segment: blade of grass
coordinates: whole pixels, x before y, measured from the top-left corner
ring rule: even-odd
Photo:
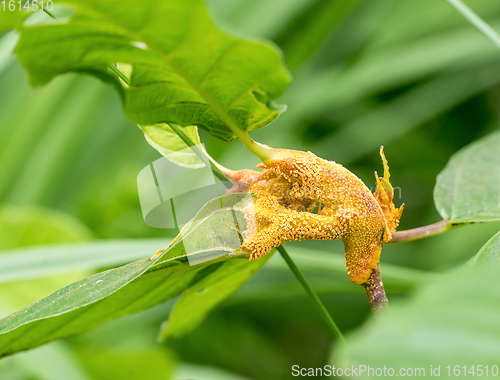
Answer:
[[[450,5],[451,5],[460,13],[474,26],[496,45],[500,48],[500,35],[487,23],[460,0],[447,0]]]

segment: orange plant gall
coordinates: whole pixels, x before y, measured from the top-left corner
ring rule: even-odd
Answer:
[[[352,282],[356,284],[366,283],[379,262],[381,247],[389,241],[399,222],[403,207],[395,208],[393,201],[393,190],[389,180],[389,169],[381,146],[380,152],[384,165],[384,178],[379,178],[376,173],[377,189],[373,195],[367,187],[359,178],[341,165],[318,157],[310,152],[281,149],[272,149],[272,158],[257,166],[265,169],[261,172],[249,170],[232,172],[230,177],[238,182],[231,191],[238,192],[248,190],[257,195],[252,211],[255,216],[253,236],[245,241],[242,247],[249,251],[250,260],[258,259],[284,242],[303,239],[328,240],[342,239],[344,243],[347,271]]]

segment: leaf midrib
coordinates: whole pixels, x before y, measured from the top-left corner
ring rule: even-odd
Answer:
[[[153,43],[149,43],[139,31],[139,33],[128,30],[120,23],[108,15],[93,8],[90,11],[100,15],[111,22],[116,26],[121,29],[124,35],[132,37],[133,41],[140,41],[145,43],[150,51],[154,53],[165,61],[191,86],[206,102],[229,128],[239,139],[242,136],[246,135],[246,132],[240,128],[227,112],[202,88],[183,70],[174,62],[170,56],[173,51],[183,44],[192,28],[190,28],[180,41],[172,50],[168,55],[164,53]],[[274,71],[274,67],[246,91],[239,95],[231,104],[234,104],[234,101],[237,100],[254,89],[255,85],[272,73]],[[191,24],[193,21],[193,17],[191,16]]]

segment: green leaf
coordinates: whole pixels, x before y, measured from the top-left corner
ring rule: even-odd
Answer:
[[[144,134],[147,141],[150,145],[170,161],[178,165],[189,168],[201,168],[204,164],[198,157],[189,147],[185,141],[166,123],[161,123],[152,125],[139,125]],[[183,129],[184,134],[196,145],[201,144],[197,126],[188,126]],[[116,66],[126,78],[131,78],[133,70],[131,65],[121,63]],[[128,81],[120,80],[121,86],[120,92],[123,93],[123,88],[129,88]]]
[[[482,222],[500,220],[500,206],[498,189],[500,185],[500,132],[497,131],[467,146],[451,157],[445,168],[438,176],[434,192],[434,198],[437,210],[443,218],[453,223]]]
[[[179,338],[195,329],[204,319],[210,310],[222,301],[231,295],[238,289],[262,267],[273,254],[268,254],[263,258],[249,263],[239,260],[233,260],[222,263],[217,266],[213,265],[200,271],[198,275],[202,277],[202,279],[185,291],[180,299],[176,304],[168,320],[162,327],[159,335],[161,340],[163,341],[170,337]]]
[[[466,267],[470,267],[474,266],[478,264],[491,264],[500,262],[500,232],[498,232],[480,249],[478,253],[469,260],[465,265]]]
[[[144,126],[138,125],[144,133],[145,137],[149,144],[169,160],[181,166],[192,168],[198,168],[203,166],[205,164],[200,159],[188,146],[166,123]],[[187,126],[182,131],[197,145],[201,144],[201,142],[198,134],[198,130],[196,126]]]
[[[436,367],[441,366],[441,376],[448,376],[446,366],[461,365],[459,367],[475,365],[499,365],[498,360],[500,356],[500,326],[498,322],[500,315],[500,294],[498,290],[500,286],[499,265],[473,267],[468,270],[460,269],[439,277],[425,285],[409,300],[399,302],[393,301],[390,308],[381,315],[354,333],[346,337],[348,344],[346,348],[336,347],[332,363],[339,367],[364,366],[374,368],[394,368],[396,372],[401,368],[425,368],[425,378],[430,378],[430,366]],[[362,378],[367,378],[367,372],[357,374]]]
[[[234,258],[246,258],[245,252],[235,250],[239,241],[237,237],[245,234],[244,216],[242,211],[247,207],[251,196],[240,194],[236,194],[212,200],[203,207],[192,222],[186,227],[168,249],[164,251],[154,259],[146,258],[121,267],[93,275],[66,287],[0,321],[0,356],[4,356],[58,339],[79,333],[116,318],[141,311],[169,300],[207,276],[197,274],[205,267]],[[234,272],[246,270],[246,266],[253,264],[246,261]],[[217,268],[209,275],[216,275]],[[218,296],[219,301],[225,296]]]
[[[152,125],[162,123],[174,123],[182,126],[197,125],[205,128],[214,135],[228,141],[246,131],[265,126],[278,117],[283,108],[274,106],[273,100],[280,96],[291,79],[282,63],[282,59],[276,47],[266,42],[240,39],[221,32],[211,20],[201,0],[176,1],[172,0],[158,2],[147,0],[139,2],[131,0],[122,1],[118,7],[114,1],[92,0],[83,1],[67,0],[61,2],[73,5],[77,12],[68,22],[55,25],[39,25],[20,28],[21,38],[16,51],[23,65],[29,70],[32,85],[42,85],[57,75],[71,71],[99,72],[111,76],[106,67],[115,62],[132,65],[132,74],[129,87],[125,89],[124,109],[128,118],[140,125]]]

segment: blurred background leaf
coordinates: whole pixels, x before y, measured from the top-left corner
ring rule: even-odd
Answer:
[[[388,310],[377,320],[371,322],[347,338],[349,342],[345,349],[337,346],[332,358],[332,363],[342,368],[363,365],[378,369],[384,366],[395,369],[397,375],[400,368],[411,369],[422,368],[426,371],[420,376],[431,377],[431,365],[435,368],[439,366],[442,376],[448,376],[447,366],[451,366],[451,373],[457,364],[462,371],[459,377],[468,377],[470,368],[479,364],[489,368],[489,376],[484,371],[483,375],[491,379],[496,376],[492,371],[494,365],[498,369],[498,359],[500,355],[500,328],[497,322],[500,311],[500,295],[497,290],[500,285],[499,266],[497,262],[489,266],[481,265],[466,270],[462,268],[440,276],[424,286],[409,299],[402,302],[394,302]],[[362,373],[359,378],[369,378],[368,373]],[[468,370],[464,375],[464,365]]]
[[[383,143],[391,168],[396,203],[406,203],[400,229],[416,227],[440,220],[432,195],[437,176],[455,152],[499,128],[500,56],[498,50],[444,1],[424,0],[360,0],[339,11],[343,16],[335,19],[334,0],[208,0],[210,11],[226,28],[239,34],[268,38],[276,42],[290,57],[294,80],[279,101],[289,107],[271,126],[251,133],[254,138],[271,146],[310,150],[324,158],[337,161],[361,177],[370,187],[375,186],[373,170],[381,170],[378,148]],[[89,230],[94,239],[172,238],[175,231],[150,228],[143,222],[135,180],[140,170],[161,156],[145,142],[142,131],[124,118],[118,95],[110,88],[90,78],[68,74],[41,88],[31,89],[19,64],[7,53],[9,35],[3,35],[0,68],[0,201],[14,206],[42,206],[71,215]],[[64,346],[66,354],[44,357],[51,367],[75,369],[88,378],[98,378],[114,367],[125,367],[133,354],[158,377],[164,377],[168,366],[176,364],[182,378],[198,378],[194,372],[210,375],[206,365],[251,378],[288,378],[292,365],[321,366],[328,363],[332,337],[279,256],[275,256],[245,285],[207,317],[204,322],[182,340],[156,344],[159,325],[167,318],[175,300],[137,315],[124,317],[82,335],[0,361],[0,378],[45,379],[48,375],[14,360],[41,350]],[[429,239],[383,247],[382,270],[391,300],[406,299],[409,293],[451,268],[465,264],[500,228],[499,222],[473,224]],[[370,318],[365,295],[346,278],[340,241],[287,243],[287,249],[344,332],[355,331]],[[227,144],[200,130],[201,139],[211,156],[232,169],[251,168],[258,160],[237,141]],[[500,31],[500,8],[497,0],[464,1],[496,29]],[[111,352],[113,366],[90,357],[92,350]],[[293,44],[303,30],[311,34],[311,44]],[[332,19],[325,18],[316,27],[315,20],[324,10],[331,10]],[[157,349],[164,358],[142,355]],[[2,304],[5,315],[14,310]]]

